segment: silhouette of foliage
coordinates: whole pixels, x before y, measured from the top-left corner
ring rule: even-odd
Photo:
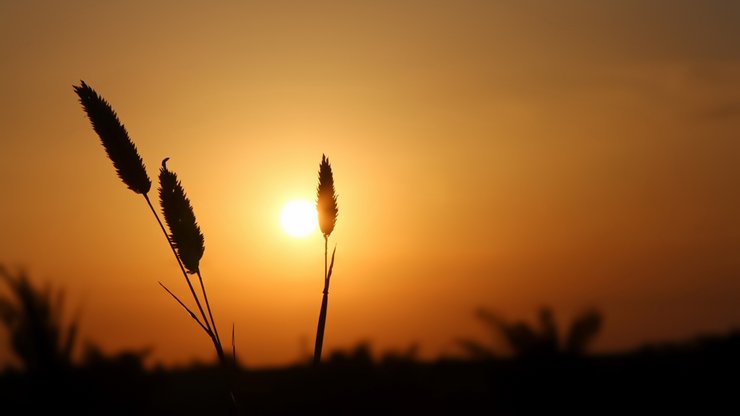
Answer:
[[[348,351],[340,350],[336,350],[332,351],[327,360],[327,364],[334,366],[345,367],[370,367],[374,365],[374,361],[370,344],[367,342],[360,342],[355,347]]]
[[[567,336],[564,347],[566,352],[571,354],[580,355],[585,353],[587,348],[592,342],[600,330],[603,320],[602,315],[593,308],[584,312],[575,319],[572,323]]]
[[[586,353],[588,347],[595,338],[601,328],[603,317],[596,309],[589,309],[577,316],[572,323],[562,343],[560,339],[552,309],[543,306],[538,313],[539,327],[535,327],[525,322],[509,322],[489,311],[481,308],[476,311],[476,317],[482,321],[491,329],[494,336],[501,336],[514,355],[518,357],[530,358],[537,357],[549,357],[561,354],[582,355]],[[494,349],[477,341],[468,339],[462,339],[457,342],[471,357],[478,359],[491,359],[499,356]]]
[[[68,323],[63,320],[64,291],[54,289],[48,285],[43,288],[36,288],[24,272],[13,274],[0,265],[0,278],[10,290],[10,297],[0,297],[0,320],[8,331],[12,350],[20,360],[26,371],[33,373],[56,373],[72,366],[72,356],[77,338],[79,317],[77,316]]]
[[[145,371],[144,362],[147,356],[152,352],[152,348],[144,348],[136,350],[128,350],[119,352],[112,354],[105,354],[95,343],[87,343],[84,349],[82,361],[85,368],[100,371],[106,371],[111,372],[137,374]]]
[[[392,366],[401,365],[410,365],[419,362],[418,354],[421,346],[417,343],[413,343],[403,351],[385,351],[382,355],[380,362],[383,365],[388,365]]]

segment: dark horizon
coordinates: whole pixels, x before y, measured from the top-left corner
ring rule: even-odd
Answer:
[[[340,364],[359,354],[368,363],[384,364],[396,362],[427,364],[450,361],[475,362],[501,361],[555,357],[577,357],[593,359],[620,358],[652,354],[657,356],[688,352],[726,341],[730,347],[740,338],[740,325],[722,331],[698,333],[680,340],[667,340],[646,343],[618,351],[600,351],[593,348],[609,321],[600,309],[595,307],[585,308],[570,321],[563,320],[550,306],[540,306],[535,320],[512,319],[485,308],[475,308],[471,316],[484,331],[485,337],[467,334],[452,340],[458,349],[452,354],[442,354],[435,357],[420,357],[423,346],[418,342],[399,348],[377,350],[371,338],[363,338],[348,346],[327,351],[323,361]],[[0,325],[0,350],[6,354],[0,373],[34,375],[66,368],[78,368],[104,362],[125,362],[146,371],[178,371],[219,365],[217,354],[206,360],[194,358],[188,363],[168,364],[159,362],[153,357],[157,346],[151,343],[136,347],[111,351],[103,348],[79,329],[84,328],[84,316],[79,308],[73,309],[65,303],[66,291],[50,282],[41,282],[20,271],[16,275],[0,265]],[[235,366],[250,371],[265,371],[307,366],[315,359],[307,341],[303,354],[294,361],[280,365],[261,366],[242,361],[238,354]],[[228,360],[234,360],[230,349],[226,349]],[[193,337],[196,341],[202,335],[193,330]]]
[[[96,343],[106,354],[154,346],[150,360],[170,366],[210,360],[219,348],[228,351],[233,324],[239,360],[249,367],[285,366],[314,351],[324,281],[325,241],[316,223],[286,226],[283,216],[288,206],[316,206],[318,167],[323,154],[331,160],[340,213],[328,247],[337,246],[322,347],[326,352],[350,347],[359,340],[370,339],[379,351],[401,350],[418,343],[420,360],[458,354],[458,338],[487,339],[487,329],[473,315],[482,307],[513,321],[537,322],[540,306],[551,306],[559,325],[567,325],[586,308],[599,308],[606,321],[590,349],[594,352],[628,351],[648,343],[682,342],[699,333],[718,334],[740,325],[740,193],[735,191],[740,173],[740,4],[726,1],[563,1],[463,0],[459,2],[405,1],[379,4],[333,0],[224,3],[132,1],[125,4],[42,0],[34,2],[8,1],[0,4],[0,122],[3,138],[0,159],[0,192],[8,198],[0,208],[0,264],[65,290],[70,314],[81,309],[79,335]],[[152,209],[159,213],[159,170],[164,159],[185,190],[205,243],[188,262],[198,292],[201,274],[211,305],[196,306],[173,252],[143,197],[145,182],[122,182],[116,168],[74,90],[83,80],[110,103],[139,155],[151,184]],[[213,315],[223,343],[197,325],[182,304],[203,323]]]

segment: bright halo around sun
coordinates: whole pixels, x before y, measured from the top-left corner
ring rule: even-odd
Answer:
[[[281,224],[285,232],[289,235],[297,238],[304,237],[312,233],[318,226],[317,213],[315,204],[306,200],[294,200],[287,203],[283,208],[281,212]]]

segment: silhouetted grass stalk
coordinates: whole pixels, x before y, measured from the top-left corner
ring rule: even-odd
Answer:
[[[143,196],[156,219],[174,255],[200,314],[200,318],[179,298],[163,284],[159,282],[163,289],[175,299],[207,334],[214,344],[220,363],[226,368],[227,362],[199,267],[199,263],[204,251],[204,238],[197,223],[189,200],[177,176],[166,168],[167,158],[163,160],[159,176],[160,184],[159,193],[162,212],[169,229],[169,234],[147,194],[151,188],[151,182],[142,159],[123,125],[109,103],[83,81],[80,86],[74,86],[74,90],[80,101],[109,158],[113,163],[119,177],[131,190]],[[197,274],[203,299],[202,303],[191,281],[189,274]],[[231,390],[232,405],[237,406],[234,396]],[[236,351],[233,344],[231,350]]]
[[[319,182],[317,190],[317,210],[319,225],[323,235],[325,244],[324,257],[324,286],[316,338],[313,364],[318,365],[321,360],[328,305],[328,296],[330,280],[332,274],[336,249],[336,245],[333,251],[331,258],[331,262],[327,268],[328,248],[328,238],[333,231],[336,223],[338,213],[337,196],[335,192],[332,169],[328,159],[323,154],[319,169]]]
[[[220,356],[223,356],[223,351],[221,342],[220,337],[218,333],[217,327],[214,319],[203,281],[202,276],[200,271],[197,272],[201,288],[210,320],[212,325],[214,335],[217,342],[218,347],[220,350]]]
[[[206,331],[213,343],[220,361],[225,364],[225,358],[222,346],[201,274],[199,267],[199,262],[204,252],[204,238],[196,221],[192,207],[179,180],[174,172],[168,170],[166,164],[169,158],[165,158],[162,162],[159,178],[160,184],[159,193],[162,212],[169,229],[168,240],[178,260],[189,287],[205,323]],[[199,280],[201,291],[208,315],[206,315],[199,297],[196,293],[188,274],[197,274]],[[159,225],[163,228],[161,221]]]
[[[203,308],[186,271],[176,251],[175,247],[168,234],[156,211],[147,195],[145,193],[144,197],[147,203],[150,208],[167,240],[170,247],[184,276],[193,297],[206,325],[201,322],[193,312],[162,283],[158,282],[181,306],[183,306],[193,319],[205,330],[208,335],[212,338],[212,330],[210,324],[206,318]]]
[[[223,354],[219,339],[216,335],[212,320],[206,314],[186,270],[173,238],[167,231],[148,195],[151,188],[151,182],[142,159],[135,145],[130,139],[127,131],[108,102],[82,80],[81,85],[73,87],[82,105],[109,158],[113,163],[119,177],[131,190],[143,196],[161,229],[174,255],[200,313],[202,321],[185,304],[160,282],[161,286],[180,304],[213,341],[220,359],[222,359]],[[178,185],[175,174],[170,174],[174,179],[174,183],[168,184],[173,188]],[[179,221],[176,217],[171,221]],[[201,287],[204,294],[205,289]]]

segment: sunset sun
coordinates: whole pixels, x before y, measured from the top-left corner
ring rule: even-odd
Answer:
[[[284,231],[290,236],[299,238],[307,236],[317,228],[317,213],[315,205],[311,202],[306,200],[292,200],[285,205],[281,212],[281,224]]]

